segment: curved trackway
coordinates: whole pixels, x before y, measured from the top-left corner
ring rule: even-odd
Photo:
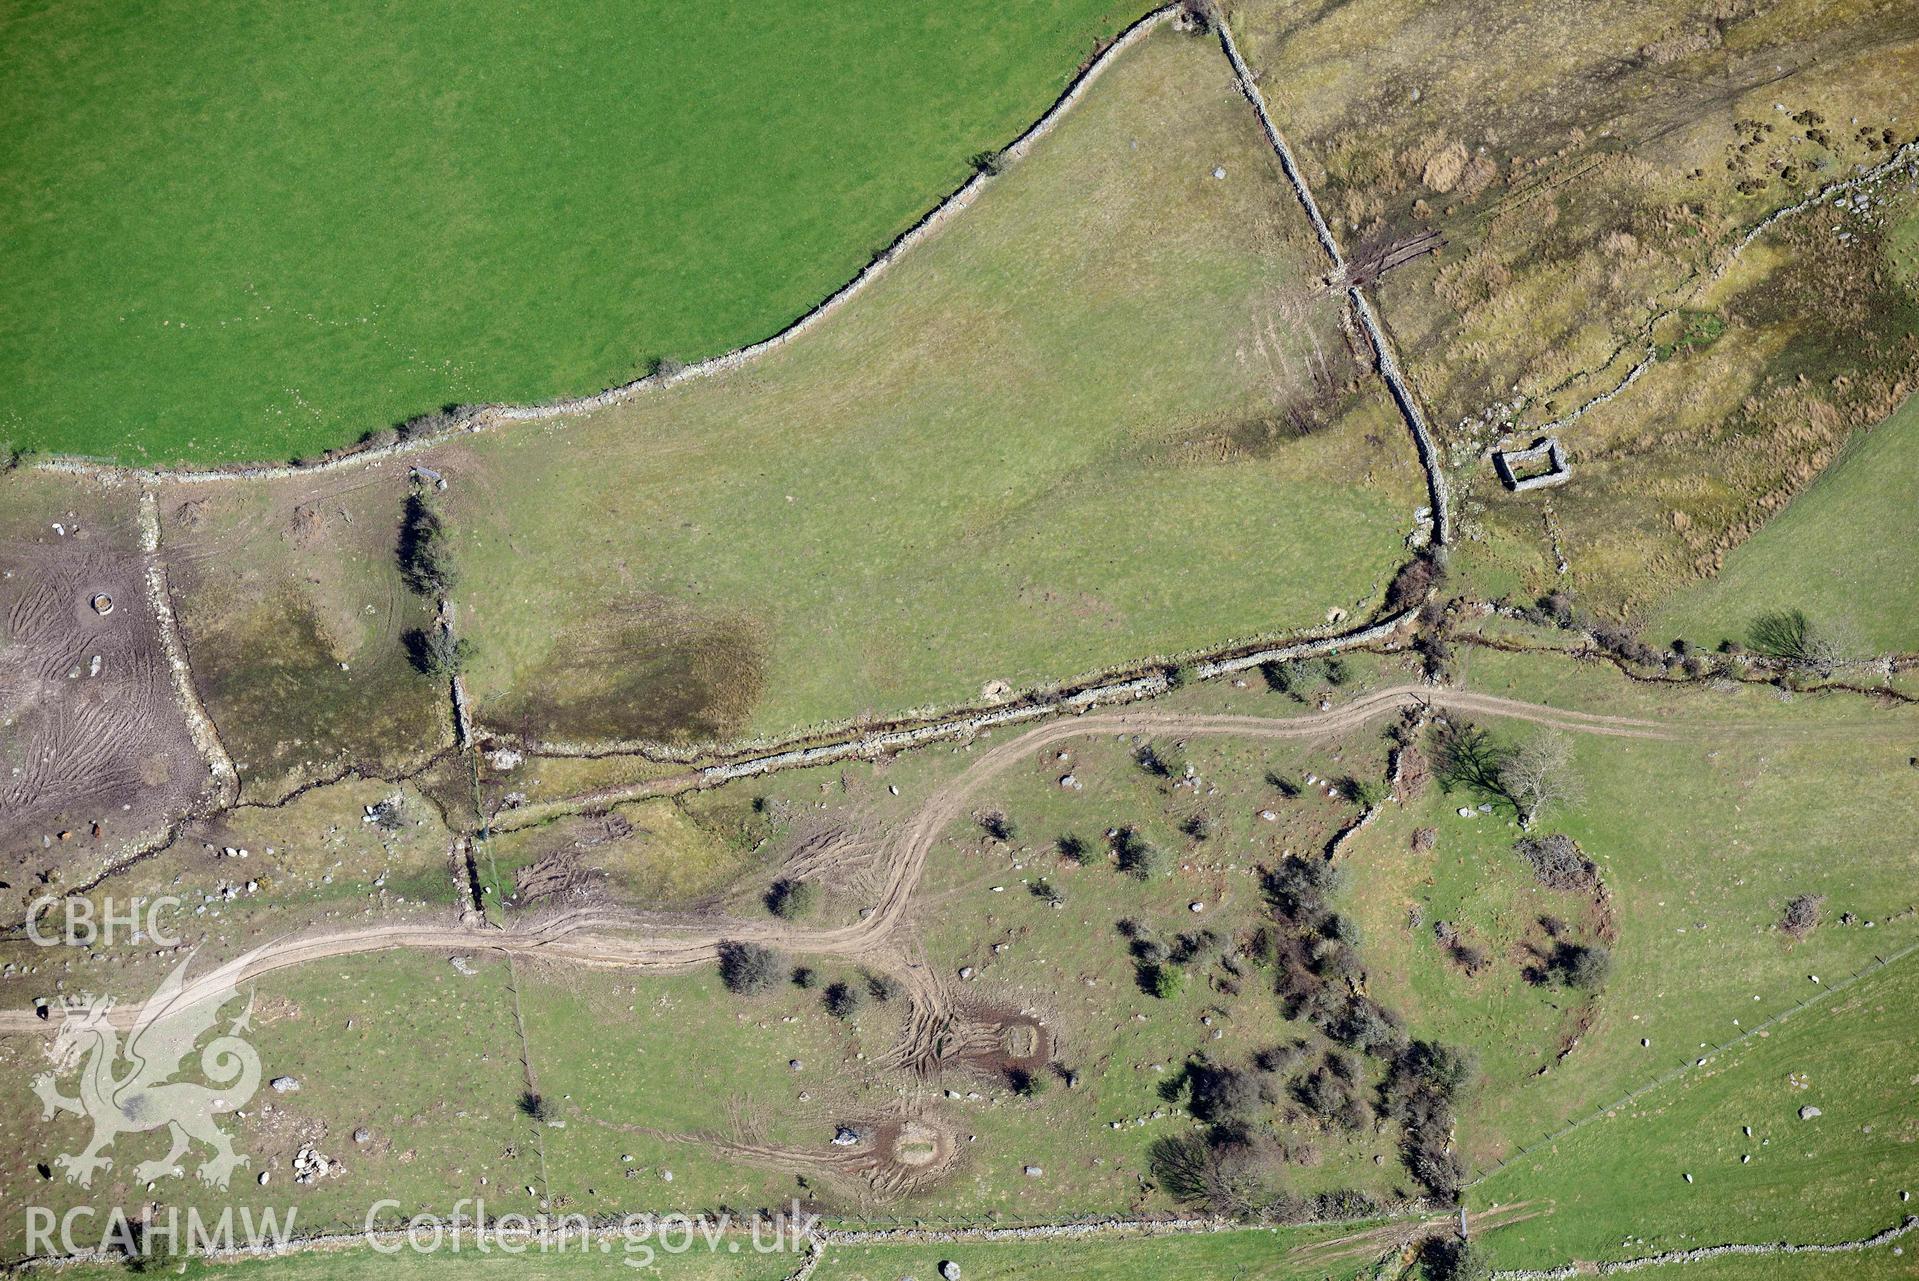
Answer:
[[[801,954],[875,957],[887,954],[907,914],[929,855],[941,834],[963,815],[982,788],[1032,753],[1057,741],[1099,733],[1227,735],[1261,739],[1317,738],[1349,731],[1398,709],[1418,705],[1525,721],[1577,732],[1633,738],[1673,738],[1654,721],[1565,710],[1477,693],[1412,685],[1382,689],[1327,711],[1289,718],[1124,710],[1047,723],[996,745],[936,792],[887,843],[885,884],[870,914],[852,924],[809,930],[770,920],[662,916],[606,909],[581,909],[505,930],[427,923],[390,923],[276,940],[189,981],[180,1001],[310,962],[401,948],[434,951],[500,950],[600,968],[678,971],[711,962],[722,939],[751,941]],[[58,1027],[30,1011],[0,1012],[0,1034],[45,1033]],[[937,986],[921,967],[908,965],[915,996],[924,1005],[942,1005]],[[130,1005],[115,1009],[115,1022],[130,1025],[142,1007]]]

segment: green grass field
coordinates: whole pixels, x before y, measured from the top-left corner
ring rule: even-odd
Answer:
[[[1343,907],[1358,923],[1370,994],[1404,1017],[1410,1033],[1476,1048],[1481,1080],[1463,1108],[1457,1144],[1479,1168],[1801,1000],[1811,972],[1835,977],[1913,939],[1910,851],[1901,837],[1919,794],[1903,772],[1912,718],[1849,699],[1779,703],[1767,692],[1624,686],[1616,675],[1551,658],[1474,654],[1476,688],[1667,723],[1670,740],[1573,736],[1588,800],[1543,824],[1576,835],[1605,878],[1607,906],[1539,888],[1511,846],[1518,833],[1507,813],[1462,820],[1454,810],[1478,797],[1432,787],[1406,807],[1394,806],[1346,847]],[[1139,768],[1134,738],[1094,735],[1049,746],[980,792],[931,856],[920,892],[919,932],[927,964],[939,972],[977,971],[960,991],[988,1002],[1041,1010],[1061,1038],[1060,1062],[1083,1073],[1084,1087],[1030,1102],[947,1104],[978,1139],[966,1168],[915,1204],[933,1216],[987,1208],[1012,1218],[1124,1211],[1148,1141],[1191,1124],[1157,1097],[1164,1072],[1200,1048],[1229,1063],[1309,1029],[1283,1021],[1257,975],[1234,997],[1197,979],[1163,1002],[1138,993],[1115,921],[1128,915],[1162,938],[1200,922],[1239,938],[1259,919],[1258,869],[1284,849],[1315,850],[1356,811],[1311,789],[1289,801],[1264,776],[1379,777],[1383,723],[1337,739],[1301,746],[1206,738],[1156,740],[1159,750],[1195,767],[1201,788],[1183,793]],[[688,1035],[734,1065],[744,1098],[796,1088],[870,1107],[812,1077],[832,1024],[795,995],[720,1003],[709,976],[628,984],[596,979],[535,984],[527,1008],[543,1070],[600,1121],[675,1133],[729,1131],[743,1114],[683,1083],[663,1036]],[[796,772],[702,799],[703,823],[719,828],[755,795],[774,798],[804,831],[836,829],[870,840],[967,761],[967,752],[934,749],[877,767],[862,763]],[[577,1123],[550,1145],[568,1184],[600,1187],[622,1149],[677,1170],[676,1191],[740,1194],[767,1183],[660,1134],[584,1129]],[[1527,946],[1544,942],[1538,916],[1565,917],[1580,938],[1615,930],[1613,975],[1596,1001],[1526,982]],[[1283,1185],[1303,1194],[1349,1185],[1385,1192],[1405,1181],[1389,1141],[1318,1133],[1319,1162],[1284,1172]],[[1133,823],[1167,854],[1163,874],[1143,885],[1115,871],[1100,835]],[[1301,710],[1291,698],[1203,686],[1181,691],[1166,704],[1286,717]],[[1446,959],[1431,926],[1454,920],[1492,963],[1470,979]],[[1787,898],[1822,894],[1826,924],[1797,944],[1775,927]],[[889,1045],[891,1018],[874,1006],[838,1045],[849,1054]],[[563,1030],[584,1020],[634,1027],[602,1047],[573,1046]],[[828,925],[864,901],[851,871],[828,882]],[[1018,827],[1011,843],[988,842],[973,815],[1002,810]],[[1089,840],[1095,857],[1076,867],[1053,847],[1068,832]],[[1182,835],[1176,824],[1198,813],[1212,821],[1205,842]],[[1063,896],[1059,911],[1026,890],[1042,876]],[[787,1143],[806,1138],[777,1113],[767,1132]],[[1433,852],[1408,849],[1419,826],[1439,829]],[[1487,721],[1508,742],[1532,731],[1522,723]],[[1359,666],[1354,685],[1405,679]],[[613,1069],[619,1062],[662,1064],[627,1078]],[[808,1064],[797,1080],[782,1069],[789,1054]],[[1048,1171],[1037,1183],[1018,1176],[1027,1161]],[[1060,772],[1071,771],[1084,790],[1060,789]],[[844,976],[845,965],[825,964],[821,982]],[[733,910],[760,912],[751,892]]]
[[[1673,1264],[1644,1270],[1638,1274],[1653,1281],[1827,1281],[1838,1276],[1850,1281],[1905,1281],[1913,1275],[1913,1246],[1907,1241],[1865,1252],[1840,1256],[1812,1256],[1755,1258],[1720,1258],[1697,1263]]]
[[[1911,1094],[1919,1057],[1911,1033],[1911,1011],[1919,993],[1919,968],[1910,956],[1683,1077],[1505,1168],[1469,1194],[1472,1208],[1529,1200],[1550,1207],[1550,1212],[1500,1229],[1486,1239],[1500,1267],[1551,1267],[1566,1260],[1631,1257],[1729,1242],[1826,1242],[1862,1238],[1900,1222],[1911,1210],[1899,1195],[1919,1181],[1919,1116]],[[1819,1115],[1801,1120],[1801,1107],[1817,1108]],[[1852,1275],[1840,1261],[1829,1275]]]
[[[211,1262],[199,1259],[145,1269],[147,1275],[161,1274],[191,1281],[380,1281],[437,1281],[441,1278],[497,1277],[520,1281],[573,1281],[577,1278],[657,1278],[661,1281],[784,1281],[793,1268],[793,1254],[755,1256],[706,1251],[703,1239],[690,1253],[655,1252],[644,1268],[627,1263],[646,1256],[627,1253],[622,1242],[603,1254],[595,1241],[589,1248],[576,1239],[570,1248],[511,1252],[495,1247],[481,1254],[469,1240],[460,1250],[418,1251],[403,1246],[394,1254],[367,1246],[304,1252],[281,1258],[234,1262]],[[106,1281],[137,1274],[131,1269],[116,1265],[86,1264],[48,1274],[84,1281]]]
[[[389,1197],[401,1204],[381,1210],[381,1222],[398,1222],[419,1211],[448,1214],[456,1198],[484,1195],[495,1213],[527,1213],[536,1208],[523,1188],[540,1180],[530,1121],[515,1108],[523,1077],[505,962],[481,953],[473,956],[474,975],[460,975],[439,955],[390,953],[331,961],[260,981],[245,1035],[259,1053],[262,1085],[240,1115],[220,1119],[249,1163],[236,1170],[227,1189],[204,1186],[194,1173],[207,1150],[197,1144],[183,1160],[185,1177],[155,1183],[164,1203],[217,1216],[225,1206],[296,1211],[296,1232],[361,1231],[376,1201]],[[129,1174],[137,1163],[166,1153],[165,1132],[122,1135],[112,1147],[112,1167],[97,1174],[91,1189],[69,1184],[51,1164],[57,1154],[81,1151],[89,1125],[70,1114],[46,1121],[23,1084],[0,1119],[0,1182],[8,1212],[0,1222],[0,1248],[18,1256],[27,1226],[21,1206],[43,1206],[60,1213],[73,1206],[137,1205],[143,1188]],[[344,1166],[344,1172],[307,1185],[293,1182],[292,1156],[307,1141]],[[21,1080],[47,1063],[37,1038],[5,1038],[0,1069]],[[277,1092],[264,1083],[285,1074],[301,1083],[298,1092]],[[243,1007],[236,999],[219,1025],[224,1028]],[[361,1126],[370,1132],[365,1143],[352,1138]]]
[[[767,993],[745,998],[727,994],[711,967],[685,976],[639,978],[521,967],[529,1050],[541,1091],[554,1101],[561,1127],[542,1130],[540,1144],[552,1191],[568,1211],[616,1215],[633,1211],[786,1205],[794,1197],[822,1199],[834,1214],[897,1213],[904,1203],[877,1201],[859,1176],[829,1168],[838,1151],[830,1143],[839,1124],[875,1124],[888,1115],[926,1113],[940,1120],[940,1105],[914,1100],[907,1079],[877,1063],[897,1037],[906,1002],[871,1003],[853,1020],[836,1020],[822,1009],[821,994],[783,982]],[[818,963],[823,981],[860,978],[854,966],[795,956]]]
[[[1289,1257],[1289,1252],[1342,1231],[1323,1227],[1274,1230],[1242,1230],[1175,1238],[1108,1241],[1052,1241],[909,1245],[831,1246],[815,1275],[822,1281],[894,1281],[902,1277],[935,1277],[938,1263],[949,1259],[961,1265],[961,1276],[992,1281],[1069,1276],[1094,1281],[1237,1281],[1254,1278],[1330,1281],[1356,1275],[1374,1261],[1364,1253],[1349,1258]]]
[[[0,19],[0,220],[10,229],[0,252],[0,443],[138,462],[278,458],[314,452],[452,401],[534,401],[631,379],[656,356],[691,360],[765,337],[831,291],[966,175],[971,154],[1005,144],[1046,107],[1093,48],[1139,12],[1113,0],[1052,0],[1011,10],[974,0],[909,11],[841,3],[789,6],[594,3],[562,9],[413,0],[372,11],[336,2],[281,12],[72,1],[7,7]]]
[[[1889,420],[1852,440],[1836,462],[1754,536],[1731,552],[1717,577],[1679,593],[1653,616],[1654,639],[1683,637],[1710,648],[1723,638],[1744,641],[1754,616],[1770,611],[1800,608],[1851,657],[1919,651],[1919,568],[1907,552],[1919,539],[1919,508],[1912,496],[1919,488],[1919,400],[1908,400]]]
[[[1021,689],[1120,663],[1323,622],[1334,607],[1359,613],[1383,592],[1424,491],[1403,426],[1372,382],[1357,382],[1331,300],[1313,287],[1316,249],[1215,43],[1162,31],[1127,53],[1049,137],[995,180],[978,201],[825,325],[748,368],[654,392],[585,419],[476,436],[435,451],[467,570],[461,625],[481,648],[469,685],[484,723],[548,738],[711,741],[973,700],[996,678]]]
[[[0,500],[0,803],[56,796],[61,751],[105,817],[0,825],[0,888],[12,903],[77,882],[150,810],[179,809],[203,773],[168,685],[81,681],[170,672],[164,653],[110,649],[96,578],[139,619],[138,502],[149,503],[191,676],[243,788],[87,893],[89,901],[177,895],[182,937],[52,947],[0,930],[0,1099],[0,1260],[21,1254],[27,1207],[296,1207],[303,1236],[484,1201],[490,1215],[748,1214],[805,1200],[832,1228],[1005,1227],[1233,1209],[1234,1229],[1169,1237],[831,1245],[813,1281],[1041,1279],[1416,1281],[1418,1233],[1451,1230],[1443,1158],[1458,1157],[1480,1263],[1573,1273],[1696,1246],[1866,1238],[1919,1212],[1919,708],[1890,697],[1569,659],[1576,631],[1477,604],[1560,585],[1594,616],[1708,648],[1795,608],[1845,657],[1919,651],[1919,360],[1919,212],[1897,191],[1783,221],[1730,262],[1714,255],[1759,217],[1910,137],[1919,32],[1887,29],[1872,0],[1777,6],[1453,14],[1399,0],[1222,0],[1343,246],[1359,262],[1411,230],[1444,238],[1375,291],[1461,487],[1444,622],[1451,657],[1419,645],[1171,688],[1120,716],[1022,726],[702,788],[701,753],[982,703],[1238,643],[1354,623],[1377,610],[1428,492],[1400,417],[1364,365],[1299,204],[1213,39],[1153,32],[1031,148],[840,312],[748,364],[573,417],[447,437],[412,455],[258,481],[128,483],[17,468]],[[1134,10],[1112,0],[918,6],[454,6],[442,0],[276,12],[27,0],[0,7],[0,467],[13,447],[144,462],[304,457],[447,402],[545,400],[763,338],[829,293],[1037,114]],[[200,966],[295,932],[465,920],[467,847],[488,909],[452,946],[314,960],[246,985],[262,1084],[224,1125],[249,1160],[226,1189],[135,1172],[165,1138],[124,1133],[90,1190],[60,1176],[90,1122],[34,1106],[62,996],[142,997],[197,947]],[[787,1281],[801,1262],[732,1239],[682,1252],[609,1242],[527,1254],[337,1248],[236,1265],[170,1258],[147,1271],[237,1281],[661,1275],[668,1281]],[[1580,793],[1534,825],[1576,839],[1597,883],[1543,886],[1500,796],[1432,778],[1444,722],[1471,718],[1506,746],[1540,736],[1553,708],[1636,720],[1560,729]],[[1543,495],[1497,491],[1479,450],[1610,385],[1652,347],[1646,378],[1570,429],[1574,483]],[[1919,1231],[1868,1253],[1646,1268],[1655,1281],[1914,1277]],[[438,474],[457,586],[409,591],[395,536],[414,462]],[[751,937],[782,877],[812,891],[757,991],[729,992],[699,939]],[[454,750],[448,679],[412,670],[406,637],[441,616],[470,642],[474,742]],[[1477,1069],[1458,1095],[1402,1093],[1416,1038],[1470,1050]],[[1301,719],[1390,687],[1432,706],[1285,727],[1181,723],[1196,713]],[[584,905],[642,909],[553,948],[500,933]],[[1604,978],[1576,991],[1545,964],[1561,938],[1608,948]],[[43,733],[56,698],[140,710]],[[1295,911],[1286,885],[1324,853],[1338,882]],[[670,972],[621,970],[623,935],[653,939]],[[580,796],[675,774],[671,800]],[[298,1185],[293,1155],[312,1144],[340,1165]],[[137,1122],[155,1100],[80,1094]]]
[[[1313,1281],[1354,1276],[1369,1260],[1340,1258],[1329,1265],[1291,1264],[1286,1253],[1330,1235],[1326,1229],[1232,1231],[1193,1237],[1085,1242],[1029,1242],[916,1245],[830,1246],[814,1275],[825,1281],[892,1281],[905,1276],[935,1277],[938,1262],[951,1258],[968,1278],[997,1279],[1057,1277],[1066,1273],[1092,1281],[1120,1281],[1149,1276],[1166,1281],[1239,1281],[1243,1278]],[[377,1253],[367,1247],[305,1253],[285,1258],[235,1263],[189,1262],[164,1268],[165,1274],[191,1281],[323,1281],[373,1277],[396,1281],[495,1275],[530,1281],[570,1281],[574,1278],[656,1277],[663,1281],[783,1281],[797,1265],[793,1254],[752,1255],[749,1241],[728,1239],[712,1252],[701,1239],[690,1252],[670,1253],[656,1249],[646,1267],[632,1266],[643,1254],[627,1254],[619,1241],[606,1253],[576,1245],[566,1251],[478,1254],[469,1242],[461,1251]],[[61,1270],[58,1276],[94,1281],[130,1275],[123,1267],[85,1265]]]
[[[1510,954],[1538,912],[1575,915],[1520,883],[1530,879],[1511,848],[1510,812],[1466,821],[1452,812],[1470,797],[1433,793],[1418,820],[1438,826],[1437,862],[1503,867],[1473,910],[1502,923],[1483,939],[1497,962],[1486,979],[1468,980],[1443,962],[1430,931],[1441,907],[1429,908],[1423,930],[1408,930],[1404,909],[1416,897],[1445,890],[1466,868],[1440,869],[1430,890],[1417,878],[1363,879],[1375,847],[1395,870],[1409,823],[1376,825],[1352,850],[1353,894],[1389,896],[1365,910],[1373,945],[1397,959],[1380,967],[1387,990],[1420,1010],[1428,1033],[1480,1045],[1488,1087],[1466,1111],[1461,1144],[1478,1165],[1490,1161],[1621,1095],[1810,994],[1809,974],[1842,975],[1919,937],[1913,909],[1913,854],[1902,833],[1919,805],[1919,772],[1908,767],[1914,723],[1907,710],[1880,710],[1858,697],[1778,703],[1765,688],[1718,695],[1696,685],[1673,688],[1628,686],[1603,668],[1482,651],[1471,656],[1471,685],[1487,692],[1671,724],[1671,741],[1572,736],[1587,798],[1581,807],[1542,821],[1542,829],[1572,834],[1601,871],[1618,931],[1613,971],[1573,1054],[1536,1078],[1532,1072],[1551,1062],[1555,1033],[1572,1027],[1563,993],[1529,993]],[[1776,927],[1786,900],[1801,893],[1824,896],[1824,925],[1797,944]],[[1482,722],[1511,742],[1525,736],[1528,726]]]

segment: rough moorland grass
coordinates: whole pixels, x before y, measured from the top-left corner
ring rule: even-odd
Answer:
[[[409,661],[404,636],[432,624],[432,603],[406,589],[395,554],[406,482],[396,473],[358,476],[324,497],[291,485],[178,486],[160,491],[162,544],[175,606],[202,698],[241,779],[246,800],[273,800],[302,783],[356,766],[371,774],[387,774],[452,744],[452,718],[446,682],[422,676]]]
[[[1909,283],[1919,283],[1919,207],[1911,207],[1889,228],[1886,240],[1887,256],[1895,275]]]
[[[1853,440],[1835,463],[1760,532],[1730,553],[1717,577],[1679,594],[1658,612],[1652,625],[1658,638],[1684,637],[1709,648],[1724,638],[1744,642],[1754,617],[1769,611],[1798,608],[1854,657],[1919,650],[1919,570],[1908,551],[1919,541],[1919,512],[1911,498],[1919,488],[1919,400],[1910,400],[1886,422]]]
[[[125,868],[86,894],[99,919],[134,902],[159,904],[157,923],[195,955],[195,974],[271,940],[315,928],[342,928],[372,912],[387,920],[432,919],[451,924],[458,912],[447,852],[453,839],[431,802],[411,786],[354,780],[304,793],[281,807],[245,808],[213,820],[188,822],[167,849]],[[61,949],[45,951],[16,936],[0,946],[0,959],[13,964],[0,978],[0,1008],[25,1008],[49,989],[48,973],[84,956],[82,989],[134,1001],[143,1000],[186,955],[121,930],[69,958]],[[392,828],[366,821],[365,809],[398,797]],[[246,859],[222,856],[227,847],[249,851]],[[16,925],[24,913],[17,913],[4,924]]]
[[[1893,274],[1885,269],[1880,226],[1905,179],[1881,182],[1866,216],[1827,203],[1774,227],[1732,271],[1746,288],[1712,287],[1727,251],[1768,213],[1883,160],[1910,138],[1918,47],[1905,34],[1885,40],[1869,4],[1743,10],[1716,27],[1660,5],[1612,6],[1603,15],[1479,10],[1463,16],[1397,0],[1322,6],[1290,0],[1231,0],[1231,21],[1338,234],[1356,258],[1402,236],[1440,232],[1445,247],[1383,277],[1376,297],[1453,462],[1461,538],[1456,576],[1482,594],[1573,588],[1594,608],[1641,615],[1704,574],[1831,460],[1852,430],[1883,419],[1915,381],[1912,292],[1893,278],[1902,261],[1911,280],[1911,230],[1892,236]],[[1575,480],[1549,496],[1504,494],[1484,451],[1507,433],[1521,440],[1616,386],[1652,347],[1662,359],[1626,393],[1563,430]],[[1775,69],[1815,47],[1820,69],[1779,90]]]
[[[1843,242],[1823,219],[1809,214],[1780,223],[1752,245],[1724,276],[1685,296],[1685,306],[1725,318],[1726,329],[1715,341],[1661,358],[1623,394],[1566,429],[1576,482],[1554,492],[1547,507],[1534,494],[1508,494],[1480,471],[1477,511],[1469,502],[1467,553],[1458,567],[1481,592],[1571,590],[1598,612],[1643,618],[1709,575],[1842,455],[1850,439],[1890,417],[1913,380],[1908,334],[1918,313],[1909,292],[1889,286],[1872,227],[1862,220],[1840,229],[1853,238]],[[1643,350],[1630,347],[1598,391],[1622,378]],[[1683,331],[1677,318],[1653,335],[1663,342]],[[1555,555],[1564,555],[1568,572],[1556,573]]]
[[[1353,385],[1334,301],[1312,290],[1313,252],[1300,215],[1214,43],[1161,32],[1126,54],[1050,138],[992,183],[980,200],[820,330],[752,367],[656,393],[579,421],[494,434],[439,451],[468,573],[461,618],[482,649],[469,683],[484,722],[555,738],[713,739],[972,699],[994,678],[1022,687],[1149,655],[1323,621],[1328,610],[1378,599],[1423,492],[1404,431],[1371,383]],[[1333,424],[1301,438],[1292,429],[1291,413]]]
[[[1504,1267],[1547,1267],[1575,1259],[1609,1259],[1729,1242],[1832,1241],[1859,1238],[1900,1222],[1910,1209],[1899,1197],[1919,1176],[1911,1148],[1919,1132],[1911,1085],[1919,1060],[1910,1032],[1913,1003],[1919,996],[1919,970],[1910,957],[1701,1068],[1513,1165],[1471,1193],[1474,1207],[1524,1200],[1548,1200],[1553,1211],[1499,1230],[1486,1239],[1496,1261]],[[1853,1275],[1836,1260],[1808,1275]],[[1801,1107],[1818,1108],[1821,1115],[1801,1120]],[[1769,1266],[1745,1275],[1771,1275]]]
[[[0,96],[0,352],[0,441],[133,461],[275,458],[315,451],[450,401],[534,400],[591,390],[638,374],[652,357],[696,358],[766,336],[823,296],[967,173],[967,156],[1006,143],[1060,91],[1078,62],[1143,8],[1104,0],[1053,0],[1012,10],[975,0],[923,9],[601,2],[566,9],[414,0],[374,12],[335,2],[288,13],[81,1],[12,11],[0,25],[0,54],[11,70]]]
[[[597,893],[646,909],[682,905],[720,889],[751,865],[751,852],[696,824],[674,801],[656,800],[616,806],[605,812],[492,835],[476,854],[477,867],[490,907],[518,894],[517,873],[544,860],[570,863],[590,878]],[[535,899],[522,906],[549,907],[554,900]]]
[[[1445,232],[1446,250],[1391,273],[1381,287],[1381,306],[1398,331],[1404,356],[1442,431],[1520,392],[1542,422],[1601,388],[1562,381],[1603,366],[1699,262],[1702,251],[1816,185],[1888,154],[1879,127],[1909,138],[1911,44],[1869,38],[1878,21],[1866,4],[1746,11],[1711,30],[1659,5],[1620,6],[1578,19],[1552,11],[1446,13],[1400,0],[1363,0],[1331,7],[1280,0],[1231,0],[1228,16],[1283,127],[1288,128],[1335,231],[1353,253],[1432,228]],[[1820,47],[1820,73],[1797,78],[1788,94],[1767,83],[1777,54]],[[1822,111],[1833,135],[1820,146],[1772,106]],[[1759,120],[1762,140],[1742,148],[1741,119]],[[1874,125],[1873,147],[1844,122]],[[1621,67],[1621,50],[1635,50],[1641,61]]]

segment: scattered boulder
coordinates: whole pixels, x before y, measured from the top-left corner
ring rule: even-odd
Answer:
[[[280,1093],[287,1093],[296,1092],[301,1089],[301,1084],[296,1078],[289,1076],[282,1076],[271,1079],[270,1084],[271,1088]]]
[[[336,1160],[318,1152],[312,1142],[303,1144],[296,1154],[293,1163],[295,1184],[309,1185],[330,1175],[341,1175],[345,1173],[345,1166]]]
[[[1816,1118],[1822,1115],[1822,1110],[1815,1106],[1807,1105],[1800,1108],[1798,1114],[1801,1120],[1808,1120]]]
[[[958,1264],[951,1260],[944,1260],[939,1265],[939,1275],[946,1281],[959,1281],[961,1270]]]

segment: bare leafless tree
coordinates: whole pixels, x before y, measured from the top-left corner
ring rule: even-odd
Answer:
[[[1523,743],[1502,762],[1499,768],[1500,789],[1517,808],[1522,827],[1529,827],[1543,813],[1553,807],[1576,808],[1583,800],[1583,787],[1576,771],[1570,742],[1563,734],[1548,730],[1537,733]]]

